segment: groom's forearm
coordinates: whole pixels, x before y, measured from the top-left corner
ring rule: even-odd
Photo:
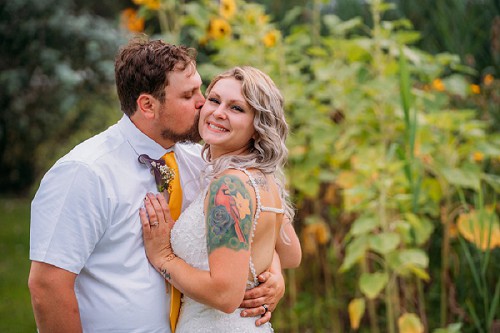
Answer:
[[[246,317],[258,317],[255,323],[258,326],[270,321],[272,313],[283,296],[285,291],[285,284],[283,276],[281,272],[281,266],[278,255],[275,252],[273,261],[269,270],[259,275],[258,278],[260,285],[250,290],[246,291],[244,299],[240,307],[245,308],[241,313],[241,316]]]
[[[270,311],[273,311],[283,296],[285,291],[285,282],[282,274],[280,261],[278,255],[275,253],[273,257],[273,261],[268,271],[261,273],[258,277],[260,284],[254,288],[246,291],[244,299],[241,305],[241,307],[247,308],[243,311],[243,315],[252,316],[262,315],[265,311],[262,305],[266,305]]]

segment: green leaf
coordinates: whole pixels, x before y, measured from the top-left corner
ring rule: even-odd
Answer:
[[[491,174],[484,174],[480,177],[496,191],[494,192],[500,193],[500,176],[495,175]]]
[[[398,320],[398,328],[400,333],[423,333],[424,331],[424,327],[420,319],[416,314],[410,313],[406,313],[399,317]]]
[[[475,190],[479,190],[480,183],[479,178],[480,180],[480,174],[476,172],[472,171],[455,168],[451,168],[443,167],[441,171],[445,179],[451,184],[459,187],[470,188]]]
[[[382,254],[386,254],[396,249],[400,243],[401,239],[400,235],[394,232],[388,232],[369,236],[369,245],[371,249],[377,252]]]
[[[414,31],[400,31],[395,34],[394,39],[400,44],[411,44],[421,39],[421,35],[420,32]]]
[[[341,36],[358,27],[362,26],[362,20],[358,17],[345,21],[340,20],[337,16],[333,15],[324,15],[323,20],[325,25],[330,31],[333,34]]]
[[[462,97],[466,97],[468,93],[469,86],[464,76],[460,75],[452,75],[443,80],[447,90],[452,93],[458,95]]]
[[[370,217],[359,217],[353,224],[351,228],[350,233],[355,236],[357,235],[364,234],[368,233],[376,229],[379,225],[379,223],[377,219]]]
[[[485,142],[481,142],[477,144],[477,149],[483,153],[488,156],[500,156],[500,147],[499,147],[496,145]]]
[[[405,262],[408,264],[415,265],[423,268],[427,268],[428,267],[429,259],[426,253],[421,249],[414,248],[416,249],[412,249],[402,250],[399,254],[400,258]]]
[[[415,239],[411,225],[406,221],[397,221],[399,222],[395,224],[395,231],[401,236],[401,240],[403,244],[413,244],[415,240]]]
[[[367,298],[372,299],[376,298],[384,288],[386,286],[389,279],[389,275],[384,272],[377,272],[373,273],[363,273],[360,278],[359,283],[359,287],[362,292]]]
[[[344,272],[351,268],[355,264],[360,260],[364,258],[367,247],[367,237],[363,235],[357,238],[356,238],[347,245],[346,250],[346,255],[342,264],[338,271]]]
[[[416,245],[421,245],[428,241],[434,229],[432,222],[425,218],[421,218],[416,215],[412,213],[407,213],[405,216],[407,220],[411,226],[413,231]]]
[[[410,265],[407,269],[419,278],[425,281],[429,281],[430,279],[430,277],[427,271],[424,269],[414,265]]]
[[[415,248],[413,249],[408,249],[397,251],[392,252],[387,255],[387,260],[389,267],[401,275],[407,275],[413,273],[419,276],[427,276],[427,274],[421,274],[423,269],[427,268],[429,260],[428,256],[424,251],[420,249]]]
[[[462,323],[452,323],[454,324],[450,324],[445,328],[441,328],[433,330],[433,333],[461,333]]]
[[[296,23],[298,18],[299,18],[302,13],[302,9],[300,6],[296,6],[291,9],[288,10],[284,13],[286,13],[281,23],[286,26],[292,25]]]

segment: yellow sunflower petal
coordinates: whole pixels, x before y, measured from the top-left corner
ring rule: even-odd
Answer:
[[[132,32],[142,32],[144,29],[144,18],[137,16],[137,11],[131,8],[126,8],[128,9],[123,10],[121,14],[121,25],[125,27],[127,29]]]
[[[479,85],[475,84],[472,84],[470,87],[473,94],[480,94],[481,90]]]
[[[277,30],[271,30],[264,36],[262,40],[264,45],[269,48],[274,47],[279,39],[280,37],[280,32]]]
[[[494,79],[493,75],[489,74],[488,74],[484,77],[483,81],[486,86],[488,86],[492,84],[494,80]]]
[[[222,17],[226,19],[230,19],[231,18],[235,15],[236,11],[236,4],[234,0],[221,0],[220,5],[219,12]]]
[[[216,18],[211,20],[209,25],[208,32],[208,36],[213,39],[219,39],[230,35],[231,33],[231,27],[227,21],[223,19],[219,18]]]
[[[446,88],[442,80],[438,78],[433,80],[432,85],[433,88],[438,91],[445,91],[445,87]]]

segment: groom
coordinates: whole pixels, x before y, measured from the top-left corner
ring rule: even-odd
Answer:
[[[118,95],[124,114],[120,121],[103,132],[77,146],[53,166],[44,177],[32,203],[31,218],[30,253],[31,265],[29,284],[35,318],[39,332],[170,332],[168,317],[169,302],[164,280],[148,262],[144,250],[138,212],[146,193],[156,191],[155,182],[147,167],[138,162],[138,155],[145,154],[153,158],[159,158],[169,151],[173,151],[179,168],[183,193],[182,210],[188,206],[200,190],[199,176],[204,167],[200,146],[192,143],[200,140],[197,128],[199,111],[205,101],[200,89],[202,81],[196,69],[195,50],[158,41],[134,40],[120,51],[115,62],[115,76]],[[262,286],[248,292],[242,306],[251,307],[243,311],[247,316],[265,315],[257,321],[258,325],[271,320],[264,303],[272,311],[283,295],[285,286],[278,264],[271,272],[264,273]]]

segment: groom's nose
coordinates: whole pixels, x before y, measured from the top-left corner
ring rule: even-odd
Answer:
[[[196,109],[201,109],[201,108],[204,104],[206,100],[205,101],[205,97],[201,94],[200,93],[200,98],[196,103]]]

